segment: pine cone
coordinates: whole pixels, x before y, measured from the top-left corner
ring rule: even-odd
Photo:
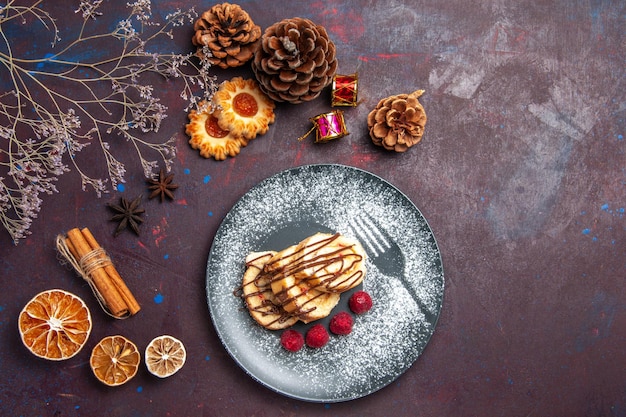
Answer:
[[[275,101],[295,103],[299,103],[312,100],[319,96],[322,90],[331,83],[337,68],[336,51],[334,43],[330,40],[324,27],[315,24],[307,19],[297,17],[290,19],[285,19],[267,28],[261,38],[261,45],[256,51],[251,65],[262,90]]]
[[[261,28],[252,21],[248,14],[239,5],[226,3],[214,5],[210,10],[204,12],[194,24],[195,33],[191,42],[198,47],[197,54],[203,56],[202,48],[206,46],[211,52],[212,56],[208,58],[209,62],[222,68],[235,67],[241,66],[252,58],[261,36]]]
[[[418,99],[424,92],[424,90],[418,90],[410,94],[402,94],[396,95],[380,100],[375,109],[370,112],[367,120],[370,136],[374,144],[383,147],[388,150],[393,150],[397,152],[404,152],[409,148],[421,141],[427,119],[425,111]]]

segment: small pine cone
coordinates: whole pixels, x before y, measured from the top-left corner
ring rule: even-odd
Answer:
[[[212,55],[208,60],[213,65],[217,65],[222,68],[237,67],[242,65],[252,58],[261,36],[261,28],[252,21],[248,14],[239,5],[226,3],[214,5],[210,10],[204,12],[194,24],[195,32],[191,42],[198,47],[197,54],[203,56],[202,48],[207,46]]]
[[[409,148],[421,141],[427,119],[425,111],[418,99],[424,92],[424,90],[418,90],[410,94],[401,94],[388,97],[379,101],[375,109],[370,112],[367,120],[370,136],[374,144],[383,147],[388,150],[393,150],[397,152],[404,152]]]
[[[279,102],[301,103],[312,100],[319,96],[322,90],[331,83],[337,69],[336,50],[334,43],[330,40],[325,28],[307,19],[297,17],[290,19],[285,19],[267,28],[261,38],[261,45],[256,51],[251,65],[262,90],[272,99]]]

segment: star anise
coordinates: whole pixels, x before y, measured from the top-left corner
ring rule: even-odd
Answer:
[[[160,196],[160,201],[163,202],[166,196],[171,200],[175,199],[172,191],[177,190],[178,185],[172,183],[174,177],[173,173],[166,176],[165,172],[161,167],[158,179],[147,179],[148,185],[149,183],[148,189],[152,191],[148,198],[151,199],[157,196]]]
[[[146,211],[140,207],[142,197],[140,195],[130,202],[126,198],[121,197],[119,205],[113,204],[109,204],[108,207],[116,213],[111,218],[111,220],[119,222],[114,234],[115,237],[125,229],[129,227],[136,235],[139,235],[139,225],[143,222],[143,218],[139,217]]]

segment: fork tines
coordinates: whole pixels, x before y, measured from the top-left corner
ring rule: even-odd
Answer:
[[[385,235],[381,231],[379,227],[367,216],[363,216],[350,219],[350,224],[357,236],[366,247],[367,251],[374,257],[377,257],[391,247],[391,245]]]

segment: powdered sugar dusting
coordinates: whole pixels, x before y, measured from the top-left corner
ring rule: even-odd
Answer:
[[[247,193],[230,211],[216,235],[207,266],[207,296],[212,319],[225,347],[233,357],[251,376],[270,388],[291,397],[312,401],[327,402],[343,401],[364,396],[387,385],[409,368],[422,352],[433,332],[442,303],[444,282],[440,256],[432,232],[422,215],[406,196],[382,179],[359,169],[337,165],[310,165],[282,172],[262,182]],[[267,331],[253,321],[240,299],[232,295],[234,290],[241,282],[246,254],[261,250],[280,250],[318,231],[337,231],[356,238],[350,220],[366,213],[376,219],[403,251],[405,263],[405,274],[403,280],[383,274],[369,258],[363,287],[372,297],[375,306],[368,313],[356,317],[352,333],[346,336],[331,336],[330,342],[321,349],[306,348],[296,353],[288,352],[279,345],[280,332]],[[348,295],[343,294],[342,302],[345,309]]]

